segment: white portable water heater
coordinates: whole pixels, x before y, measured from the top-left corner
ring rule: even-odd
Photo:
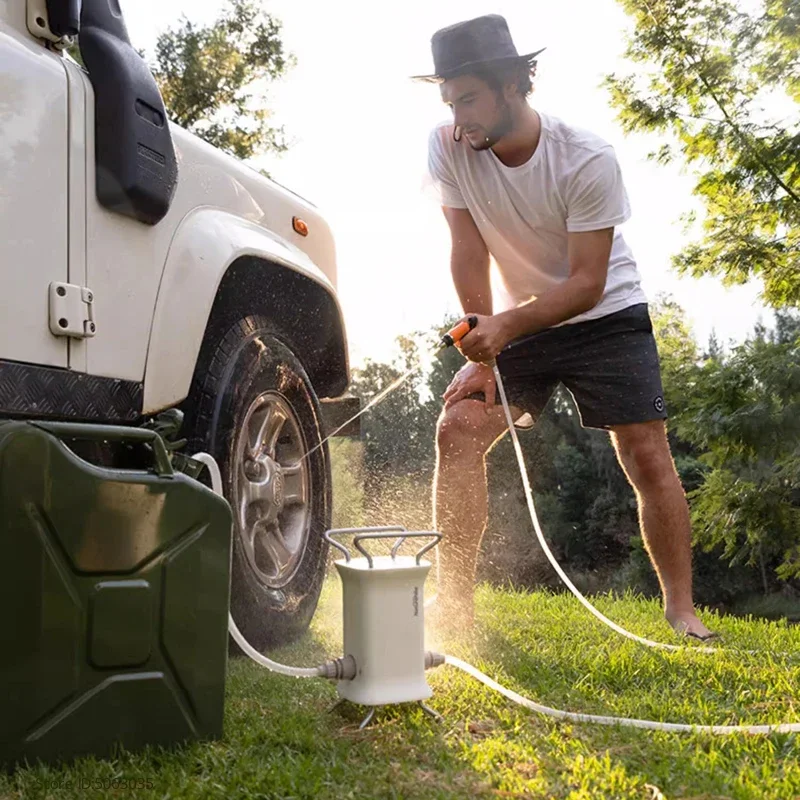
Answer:
[[[339,680],[337,687],[340,698],[359,704],[374,707],[382,705],[423,701],[433,695],[425,677],[426,657],[424,646],[424,583],[432,564],[421,557],[438,544],[442,537],[438,532],[410,532],[399,526],[376,528],[342,529],[328,531],[324,537],[346,557],[335,562],[343,586],[343,614],[344,654],[355,660],[356,674],[352,680]],[[396,538],[389,555],[372,555],[363,547],[366,540]],[[404,541],[412,538],[430,538],[430,542],[413,555],[397,555]],[[354,533],[353,546],[363,555],[354,559],[346,547],[332,537]]]

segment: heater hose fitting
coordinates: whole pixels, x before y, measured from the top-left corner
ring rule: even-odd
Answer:
[[[319,675],[321,677],[333,680],[352,680],[356,677],[357,671],[357,667],[355,659],[351,654],[343,657],[330,660],[319,667]]]
[[[426,670],[444,665],[446,662],[446,657],[444,654],[436,653],[432,651],[425,651],[425,657],[424,668]]]

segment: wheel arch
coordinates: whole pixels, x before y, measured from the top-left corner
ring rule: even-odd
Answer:
[[[253,314],[265,316],[281,331],[281,337],[300,359],[319,397],[336,397],[344,392],[350,380],[345,326],[335,289],[326,276],[303,251],[256,224],[216,209],[197,209],[180,224],[171,245],[158,294],[145,369],[143,413],[149,414],[178,404],[186,398],[200,361],[202,343],[212,340],[239,318]]]

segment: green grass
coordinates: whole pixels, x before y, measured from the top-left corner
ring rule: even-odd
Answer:
[[[0,777],[0,798],[51,799],[131,797],[153,800],[167,798],[264,798],[286,800],[313,798],[471,798],[782,798],[800,797],[800,748],[796,735],[724,736],[673,734],[560,722],[526,711],[448,666],[428,674],[435,695],[428,703],[445,718],[437,724],[414,706],[380,708],[373,728],[357,731],[366,710],[349,704],[329,713],[337,697],[334,684],[276,676],[243,659],[235,659],[229,669],[224,739],[167,750],[155,749],[106,761],[83,759],[61,769],[36,767]],[[800,629],[783,623],[705,616],[725,636],[725,654],[705,655],[689,650],[673,654],[651,650],[621,638],[595,621],[570,595],[522,594],[481,587],[478,592],[478,624],[468,641],[446,643],[448,652],[468,660],[510,688],[554,708],[659,720],[725,724],[800,720],[800,660],[778,654],[800,652]],[[287,663],[310,665],[340,653],[339,581],[328,583],[311,631],[302,641],[271,655]],[[663,641],[678,641],[662,621],[658,601],[605,596],[594,599],[601,611],[634,632]],[[114,779],[126,782],[116,791],[92,787]]]

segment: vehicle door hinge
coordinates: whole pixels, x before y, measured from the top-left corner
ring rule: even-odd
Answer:
[[[29,31],[34,37],[44,40],[49,43],[52,48],[58,50],[65,50],[74,44],[77,39],[77,35],[62,34],[52,28],[48,9],[47,0],[27,0],[27,26]]]
[[[94,337],[96,332],[96,325],[94,319],[94,294],[89,288],[61,282],[52,282],[49,288],[49,323],[51,332],[57,336],[64,336],[81,339]]]

